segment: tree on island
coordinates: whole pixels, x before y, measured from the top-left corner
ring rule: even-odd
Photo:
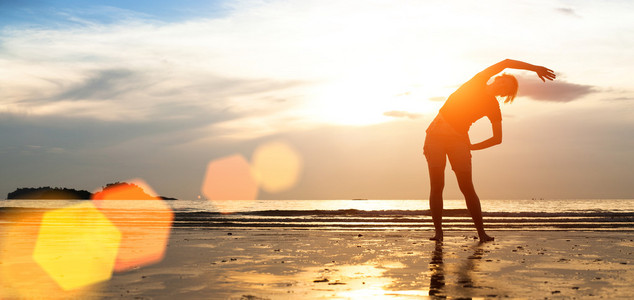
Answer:
[[[104,187],[102,187],[102,191],[98,192],[93,195],[93,199],[98,200],[149,200],[160,199],[159,197],[153,196],[146,193],[141,187],[137,185],[132,183],[122,182],[116,182],[108,184]]]
[[[45,199],[49,200],[53,199],[62,200],[70,200],[77,199],[86,200],[91,199],[92,193],[85,190],[79,190],[73,189],[45,186],[47,187],[31,188],[19,188],[12,192],[7,195],[7,199]]]
[[[131,200],[147,200],[151,199],[174,200],[178,200],[175,198],[148,195],[140,186],[132,183],[122,182],[110,183],[103,187],[101,191],[94,194],[84,190],[78,190],[66,188],[53,188],[48,186],[36,188],[19,188],[7,195],[7,200],[21,199],[42,200],[88,200],[92,199]]]

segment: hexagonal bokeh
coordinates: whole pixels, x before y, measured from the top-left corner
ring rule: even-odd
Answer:
[[[153,195],[155,194],[148,185],[138,179],[133,183],[122,183],[110,185],[93,196],[93,202],[98,209],[118,228],[122,235],[118,253],[115,263],[114,272],[122,272],[134,268],[157,263],[163,259],[170,234],[173,220],[173,213],[171,209],[164,201]]]
[[[46,212],[42,219],[33,254],[33,258],[57,283],[63,290],[71,290],[107,280],[111,277],[121,237],[119,230],[89,201],[71,206]]]
[[[302,167],[302,160],[299,154],[290,146],[286,143],[279,141],[273,141],[261,145],[256,148],[252,157],[252,169],[259,185],[262,189],[270,193],[279,193],[292,187],[297,183]]]
[[[3,221],[0,225],[0,299],[81,299],[83,295],[90,292],[96,286],[87,286],[83,288],[69,291],[64,291],[50,275],[34,260],[33,255],[44,211],[39,210],[35,211],[7,210],[0,213]]]
[[[232,201],[241,200],[251,201],[257,199],[258,189],[257,183],[252,173],[250,165],[243,156],[239,155],[230,156],[211,161],[208,165],[202,187],[202,193],[220,212],[230,212],[233,204]]]

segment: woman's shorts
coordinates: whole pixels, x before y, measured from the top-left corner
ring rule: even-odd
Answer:
[[[448,157],[451,165],[454,172],[471,172],[472,167],[471,160],[470,142],[468,136],[464,136],[457,133],[454,128],[445,121],[440,114],[439,114],[429,126],[426,133],[425,143],[423,149],[429,168],[439,168],[444,170],[446,165],[446,158]]]

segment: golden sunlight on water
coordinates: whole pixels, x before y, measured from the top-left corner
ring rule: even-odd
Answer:
[[[263,298],[282,299],[417,299],[423,297],[447,297],[451,295],[477,299],[485,293],[492,295],[490,287],[482,282],[481,263],[485,260],[487,250],[483,245],[470,242],[468,238],[452,238],[443,244],[431,242],[417,234],[410,232],[368,231],[359,232],[295,231],[279,235],[266,230],[254,234],[252,230],[236,231],[229,237],[218,236],[212,245],[205,245],[205,251],[214,258],[207,279],[216,282],[216,289],[220,291],[240,285],[239,295],[256,295]],[[277,239],[288,234],[281,244]],[[247,235],[252,238],[243,241]],[[231,298],[230,293],[223,298]]]

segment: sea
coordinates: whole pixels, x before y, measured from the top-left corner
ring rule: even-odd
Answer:
[[[119,213],[108,215],[112,218],[124,218],[129,225],[137,223],[146,226],[164,226],[165,222],[155,221],[169,214],[171,228],[283,228],[305,230],[432,230],[433,226],[427,200],[376,200],[356,199],[352,200],[238,200],[231,201],[181,200],[162,201],[160,207],[147,205],[147,200],[120,200],[106,208]],[[484,222],[487,230],[555,230],[578,231],[634,231],[634,199],[528,199],[524,200],[481,200]],[[15,212],[40,213],[55,210],[72,208],[87,200],[1,200],[0,205],[0,225],[22,220],[8,217]],[[463,200],[444,200],[443,229],[450,231],[470,230],[474,227]]]

